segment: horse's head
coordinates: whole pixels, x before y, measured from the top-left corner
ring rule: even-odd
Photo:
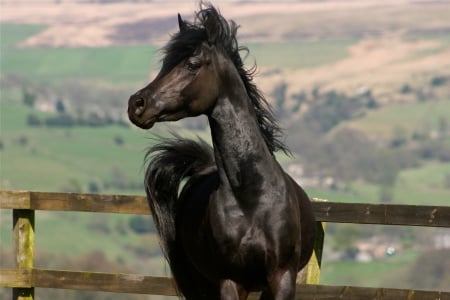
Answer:
[[[128,104],[128,117],[137,126],[144,129],[150,129],[155,122],[168,121],[173,121],[206,113],[212,108],[218,96],[220,86],[217,67],[219,59],[216,43],[217,38],[221,33],[222,27],[217,23],[222,21],[220,16],[214,8],[201,10],[197,16],[201,21],[201,25],[193,24],[183,21],[178,14],[179,32],[175,34],[165,48],[165,55],[160,72],[153,81],[130,97]]]

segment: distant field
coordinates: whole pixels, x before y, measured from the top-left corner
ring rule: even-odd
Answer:
[[[252,43],[247,45],[250,51],[249,59],[247,60],[247,64],[251,65],[255,59],[258,66],[274,68],[300,69],[314,67],[335,62],[349,55],[346,49],[357,41],[353,39],[346,39],[342,40],[328,40],[313,42],[301,42],[267,43]]]
[[[30,35],[41,30],[42,26],[2,24],[2,47],[1,70],[3,74],[14,73],[42,82],[57,82],[63,79],[80,78],[87,81],[94,79],[114,83],[142,82],[148,79],[150,71],[158,62],[155,58],[156,48],[152,46],[122,46],[99,48],[17,48],[15,45]]]
[[[1,165],[1,175],[0,188],[9,189],[22,189],[54,192],[63,190],[69,184],[77,184],[84,192],[88,192],[88,182],[98,182],[101,187],[103,182],[110,182],[116,180],[138,184],[143,183],[144,170],[144,158],[146,151],[155,141],[155,134],[165,135],[169,127],[186,136],[198,135],[208,140],[209,136],[207,132],[187,132],[176,124],[164,125],[157,124],[151,132],[122,126],[86,127],[79,126],[64,128],[38,127],[29,127],[26,123],[27,116],[31,113],[35,114],[34,110],[21,105],[9,104],[2,104],[0,125],[2,130],[1,138],[3,145]],[[128,190],[118,190],[111,187],[104,187],[99,191],[105,193],[143,193],[141,186]],[[118,137],[123,143],[118,145],[115,141]],[[41,113],[41,117],[49,115]]]
[[[29,78],[36,79],[40,81],[53,82],[63,79],[78,78],[85,80],[101,78],[102,81],[116,82],[139,82],[148,79],[152,60],[155,52],[154,47],[145,47],[132,46],[128,47],[100,48],[66,49],[20,49],[4,52],[5,59],[2,68],[4,73],[15,73],[24,74]]]
[[[81,127],[73,128],[31,128],[26,126],[26,117],[32,111],[21,106],[11,105],[2,105],[2,140],[4,147],[1,153],[2,157],[2,186],[17,189],[26,189],[46,191],[58,191],[70,181],[77,181],[85,188],[88,181],[103,181],[112,179],[114,169],[120,169],[125,177],[134,181],[140,180],[142,176],[141,170],[145,148],[149,146],[149,141],[145,132],[116,126],[97,128],[85,128]],[[121,146],[114,144],[114,137],[120,137],[125,142]]]
[[[380,260],[364,263],[365,262],[343,261],[323,261],[321,272],[321,284],[342,285],[348,285],[349,282],[356,286],[371,287],[401,288],[409,288],[413,289],[415,287],[405,284],[400,286],[398,282],[405,282],[408,268],[415,260],[418,254],[414,251],[406,251],[392,257],[386,257]]]
[[[402,170],[399,174],[395,185],[392,190],[393,194],[393,203],[398,204],[421,205],[439,205],[448,206],[450,203],[450,189],[444,185],[447,174],[450,174],[450,163],[433,162],[424,165],[418,168],[408,169]],[[353,197],[345,198],[345,202],[353,202],[352,198],[360,200],[356,202],[373,203],[380,203],[380,187],[362,182],[353,182],[351,186]]]
[[[63,79],[77,78],[88,81],[93,79],[105,82],[126,84],[140,82],[147,80],[151,71],[156,72],[159,67],[159,61],[161,54],[156,46],[121,46],[90,48],[17,48],[16,44],[44,28],[40,26],[7,24],[2,24],[2,51],[1,68],[3,74],[13,73],[21,75],[31,79],[46,82],[57,82]],[[297,69],[312,67],[337,61],[347,55],[347,48],[356,41],[350,39],[344,40],[309,42],[271,43],[252,43],[247,45],[250,50],[250,55],[246,61],[249,68],[256,62],[257,66]]]
[[[351,121],[342,123],[339,127],[352,127],[365,133],[371,137],[375,137],[379,139],[390,140],[398,129],[404,132],[407,136],[411,136],[416,131],[421,132],[425,130],[429,131],[438,130],[439,123],[441,119],[445,119],[450,122],[450,102],[447,98],[439,101],[433,101],[401,103],[393,103],[382,107],[378,109],[369,111],[365,116]]]
[[[396,183],[392,190],[393,203],[397,204],[420,205],[438,205],[448,206],[450,203],[450,189],[444,185],[447,174],[450,174],[450,163],[430,162],[432,163],[425,164],[418,168],[406,169],[401,171],[398,176]],[[329,201],[353,203],[380,203],[380,194],[381,190],[380,186],[375,185],[360,181],[356,181],[348,184],[348,191],[339,191],[314,188],[305,188],[310,196],[329,200]]]
[[[46,29],[44,25],[15,24],[8,24],[2,23],[0,27],[0,45],[2,52],[13,49],[15,45],[21,42],[26,38],[33,35],[38,33],[44,29]]]

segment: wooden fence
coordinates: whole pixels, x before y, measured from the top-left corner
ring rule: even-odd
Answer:
[[[29,300],[34,298],[34,287],[97,291],[175,296],[176,292],[172,280],[166,277],[158,277],[135,274],[121,274],[75,271],[47,270],[34,268],[35,210],[58,211],[75,211],[107,213],[150,214],[146,199],[140,196],[98,195],[88,194],[50,193],[21,191],[0,191],[0,209],[12,209],[16,268],[12,269],[0,269],[0,286],[11,288],[13,300]],[[355,204],[314,201],[313,205],[318,222],[419,226],[450,227],[450,207],[426,206]],[[314,269],[314,264],[320,268],[323,233],[316,242],[316,262],[307,267],[313,272],[304,276],[306,284],[298,284],[296,298],[304,300],[346,299],[357,300],[361,299],[416,300],[450,300],[450,292],[409,290],[401,289],[318,285],[318,271]],[[258,294],[251,294],[250,299],[257,299]]]

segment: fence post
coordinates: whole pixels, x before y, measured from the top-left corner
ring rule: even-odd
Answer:
[[[320,272],[322,259],[322,255],[324,243],[326,223],[317,221],[316,224],[316,238],[314,247],[314,251],[310,260],[306,266],[298,274],[296,282],[298,284],[320,284]]]
[[[34,265],[34,255],[35,233],[34,223],[35,219],[35,213],[33,210],[21,209],[13,209],[13,235],[16,259],[15,257],[15,264],[18,269],[26,269],[31,270]],[[34,287],[29,288],[13,288],[12,295],[13,300],[34,300]]]

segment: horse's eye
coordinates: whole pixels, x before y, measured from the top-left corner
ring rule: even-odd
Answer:
[[[201,66],[201,63],[197,62],[187,62],[186,66],[188,70],[188,71],[192,72],[196,72]]]

